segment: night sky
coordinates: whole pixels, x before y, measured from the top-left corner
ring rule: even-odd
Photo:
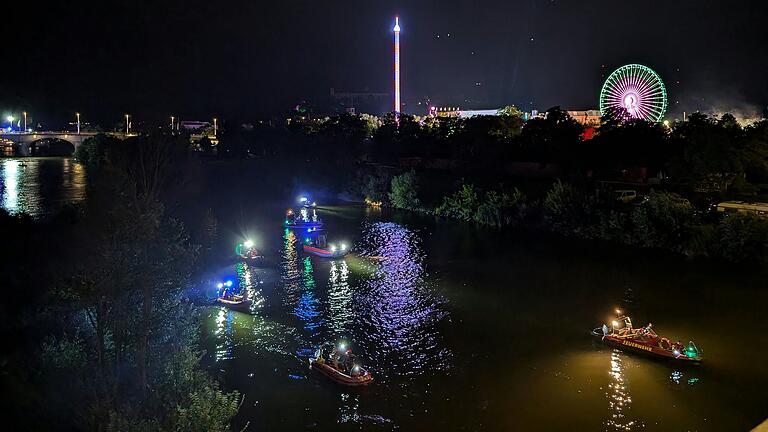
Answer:
[[[4,2],[0,31],[4,46],[0,74],[0,112],[25,111],[50,126],[69,119],[75,111],[106,126],[119,122],[126,111],[139,120],[160,122],[172,114],[188,119],[217,117],[240,121],[284,112],[304,99],[322,110],[328,99],[329,89],[384,92],[391,90],[391,29],[395,14],[401,17],[403,101],[407,112],[424,113],[420,101],[471,108],[491,108],[514,103],[525,110],[559,105],[571,109],[595,109],[602,80],[609,72],[625,63],[642,63],[656,70],[668,86],[672,115],[687,110],[759,110],[768,103],[768,34],[764,1],[595,1],[591,0],[379,1],[162,1],[149,2],[125,1],[79,2]]]

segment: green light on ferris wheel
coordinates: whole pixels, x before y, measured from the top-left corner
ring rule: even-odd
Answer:
[[[637,64],[628,64],[617,69],[605,80],[600,93],[600,110],[602,115],[613,109],[622,108],[627,111],[630,117],[655,122],[661,122],[668,106],[668,99],[666,89],[663,82],[657,73],[648,67]]]

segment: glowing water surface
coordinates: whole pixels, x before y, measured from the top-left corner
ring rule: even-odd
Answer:
[[[508,231],[501,232],[409,214],[350,206],[319,208],[330,240],[353,243],[353,253],[338,261],[306,256],[294,231],[281,229],[284,206],[254,209],[265,251],[275,262],[266,268],[240,264],[232,267],[254,304],[244,313],[213,306],[204,310],[205,345],[210,351],[211,369],[229,387],[246,395],[237,423],[261,430],[601,430],[609,431],[746,430],[768,417],[767,371],[768,349],[749,334],[766,334],[768,323],[761,313],[768,296],[761,283],[765,275],[734,270],[730,267],[626,250],[605,250],[605,245],[571,243]],[[590,329],[607,320],[615,305],[628,310],[638,324],[651,321],[661,334],[692,339],[704,350],[705,363],[699,367],[683,367],[607,348],[589,335]],[[347,340],[376,378],[369,388],[349,390],[309,370],[307,359],[320,343]]]
[[[70,158],[0,158],[0,207],[12,214],[24,213],[34,217],[39,217],[54,213],[67,204],[82,201],[85,197],[86,178],[84,169],[81,165]]]

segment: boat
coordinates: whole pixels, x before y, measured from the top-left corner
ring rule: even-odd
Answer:
[[[215,300],[216,303],[226,307],[234,309],[247,308],[251,302],[242,295],[234,293],[231,289],[233,285],[233,281],[219,282],[217,288],[217,296]]]
[[[617,319],[612,322],[610,326],[606,324],[593,330],[592,335],[601,339],[605,344],[625,351],[644,354],[655,358],[671,360],[686,363],[698,363],[702,361],[701,352],[694,342],[690,341],[686,346],[679,341],[673,342],[669,339],[658,335],[653,329],[652,323],[640,328],[633,328],[631,319],[617,310]]]
[[[314,221],[306,221],[299,218],[292,219],[294,220],[286,219],[285,222],[285,227],[292,229],[302,229],[319,228],[323,226],[323,222],[319,219]]]
[[[353,361],[354,358],[349,350],[340,355],[334,353],[334,348],[329,345],[326,345],[317,349],[315,353],[309,360],[310,368],[317,371],[340,384],[351,386],[364,386],[370,384],[373,380],[372,374],[358,364],[353,363],[349,369],[345,368],[339,357],[346,357],[345,360]],[[337,366],[330,360],[334,355],[338,356],[336,362]]]
[[[240,257],[241,260],[250,262],[259,261],[263,260],[264,256],[256,249],[252,240],[246,240],[243,242],[238,244],[235,249],[236,254]]]
[[[248,300],[244,296],[235,294],[230,294],[224,296],[218,297],[216,300],[217,303],[230,307],[247,305]]]
[[[341,258],[349,253],[349,247],[344,243],[340,243],[339,245],[333,244],[327,244],[326,235],[318,233],[314,238],[311,236],[306,237],[303,246],[304,252],[313,255],[325,258]]]
[[[311,245],[305,244],[303,247],[304,252],[313,255],[320,257],[327,258],[340,258],[348,254],[349,251],[343,243],[340,247],[331,244],[329,247],[323,248],[318,247]]]
[[[313,209],[311,216],[306,208],[302,208],[298,215],[295,214],[292,209],[288,209],[284,223],[286,228],[295,229],[317,229],[322,228],[323,222]]]

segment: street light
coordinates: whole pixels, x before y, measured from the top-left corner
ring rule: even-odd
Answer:
[[[12,115],[8,115],[7,118],[8,123],[9,121],[9,132],[12,132],[13,128],[13,124],[14,118]]]
[[[214,126],[214,136],[217,136],[217,118],[213,118]]]
[[[129,121],[130,115],[126,113],[125,115],[126,129],[126,135],[130,134],[129,133],[129,125],[130,125]]]
[[[175,117],[173,116],[170,117],[171,122],[170,124],[171,132],[173,132],[174,127],[174,123]]]
[[[27,130],[27,112],[25,111],[23,112],[24,122],[24,132],[28,131]]]
[[[80,134],[80,112],[76,113],[77,121],[77,134]]]

